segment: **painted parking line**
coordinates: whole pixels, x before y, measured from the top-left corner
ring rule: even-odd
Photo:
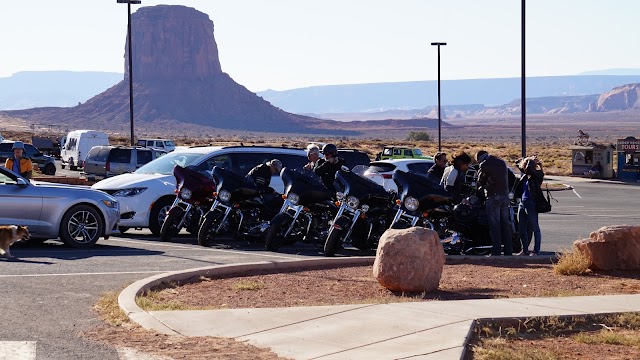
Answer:
[[[116,275],[139,274],[149,274],[164,273],[172,270],[151,270],[149,271],[141,271],[119,272],[94,272],[72,273],[61,273],[27,274],[1,275],[0,274],[0,278],[23,277],[40,277],[47,276],[52,277],[75,276],[100,275]],[[1,356],[0,360],[2,360]]]
[[[0,341],[0,360],[31,360],[36,358],[36,341]]]

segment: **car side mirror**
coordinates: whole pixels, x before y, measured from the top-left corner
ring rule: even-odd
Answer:
[[[26,179],[22,178],[17,178],[16,182],[18,186],[18,187],[23,188],[28,186],[28,183]]]

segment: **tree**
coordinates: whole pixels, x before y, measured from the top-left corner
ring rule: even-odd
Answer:
[[[421,131],[413,131],[409,133],[407,140],[412,141],[431,141],[431,137],[427,132]]]

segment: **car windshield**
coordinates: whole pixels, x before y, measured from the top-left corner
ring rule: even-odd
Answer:
[[[135,173],[140,174],[161,174],[168,175],[173,174],[173,169],[175,165],[178,165],[184,167],[195,164],[193,163],[204,155],[203,154],[197,153],[174,152],[162,156],[150,162],[136,170]]]
[[[413,149],[413,152],[414,156],[423,156],[423,155],[420,149]]]
[[[170,147],[175,146],[175,143],[172,141],[165,141],[165,145]]]

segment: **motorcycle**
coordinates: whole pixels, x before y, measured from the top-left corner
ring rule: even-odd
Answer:
[[[396,170],[392,177],[398,188],[397,210],[390,226],[394,229],[400,229],[419,226],[442,232],[447,228],[435,227],[440,222],[431,219],[436,219],[441,217],[449,213],[448,207],[451,203],[452,199],[448,193],[438,184],[423,176],[399,170]]]
[[[316,244],[323,243],[329,231],[329,221],[333,218],[337,208],[332,200],[333,194],[316,178],[309,174],[302,173],[288,168],[282,168],[281,177],[284,184],[285,194],[283,195],[284,201],[279,213],[271,220],[270,227],[265,238],[265,244],[268,250],[277,251],[283,244],[292,244],[298,241],[302,241]]]
[[[333,256],[341,244],[350,244],[359,250],[376,249],[378,241],[383,232],[388,228],[396,194],[387,192],[384,188],[373,181],[360,175],[369,167],[363,166],[357,166],[353,170],[341,169],[336,174],[338,211],[331,225],[323,250],[325,256]]]
[[[169,241],[179,233],[181,229],[186,227],[187,231],[191,233],[196,233],[200,226],[200,221],[203,217],[206,211],[214,201],[212,195],[215,190],[215,183],[212,178],[205,175],[189,167],[183,167],[176,165],[173,170],[174,177],[176,178],[176,198],[166,216],[161,228],[160,235],[161,241]]]
[[[265,198],[261,196],[260,190],[249,180],[231,171],[215,166],[211,172],[217,185],[214,195],[215,199],[209,210],[205,215],[198,233],[198,243],[202,246],[211,246],[219,234],[230,232],[235,238],[252,239],[258,239],[269,227],[269,221],[270,217],[265,202]]]

